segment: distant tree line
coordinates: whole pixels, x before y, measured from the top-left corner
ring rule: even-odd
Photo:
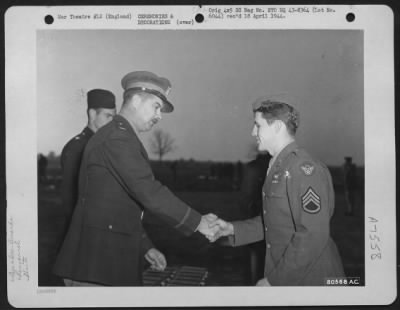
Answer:
[[[227,162],[205,161],[197,161],[192,159],[167,160],[161,161],[159,159],[150,161],[156,178],[173,190],[184,191],[226,191],[239,190],[243,174],[243,170],[246,166],[247,162]],[[62,180],[60,161],[60,156],[51,151],[46,157],[42,154],[38,154],[38,178],[40,174],[41,183],[53,184],[55,188],[58,188]],[[329,167],[334,182],[335,188],[343,188],[343,174],[342,167],[338,166]],[[360,165],[357,169],[357,182],[359,191],[364,188],[364,167]],[[43,169],[43,157],[46,158],[46,167]],[[41,156],[42,165],[39,165],[39,158]]]

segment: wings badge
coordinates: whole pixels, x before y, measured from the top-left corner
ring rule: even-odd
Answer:
[[[304,163],[301,167],[301,168],[305,175],[309,176],[313,174],[315,167],[310,163]]]

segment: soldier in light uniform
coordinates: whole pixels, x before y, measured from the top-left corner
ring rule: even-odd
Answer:
[[[327,278],[344,276],[342,264],[336,245],[330,236],[330,220],[334,211],[334,192],[330,173],[325,165],[312,157],[303,149],[296,144],[294,137],[299,124],[299,114],[289,103],[285,96],[272,96],[258,99],[253,105],[255,123],[252,134],[257,140],[259,151],[268,151],[272,156],[262,190],[263,200],[263,215],[246,220],[229,223],[220,219],[213,224],[220,226],[219,236],[228,236],[233,246],[238,246],[262,240],[266,242],[266,251],[264,277],[256,284],[262,286],[316,286],[326,284]]]

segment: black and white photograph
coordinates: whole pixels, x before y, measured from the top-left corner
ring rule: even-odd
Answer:
[[[393,42],[378,43],[376,34],[364,25],[370,15],[389,22],[381,27],[390,30],[390,15],[385,7],[373,8],[336,6],[212,6],[199,7],[55,8],[33,12],[42,20],[27,44],[33,53],[28,56],[14,54],[6,76],[12,83],[6,84],[10,101],[23,97],[26,115],[16,122],[26,124],[24,130],[8,121],[8,137],[19,137],[24,133],[27,143],[8,142],[7,155],[14,157],[7,171],[17,171],[27,182],[22,185],[12,178],[8,180],[9,209],[7,218],[8,284],[35,287],[28,296],[39,299],[28,305],[65,306],[108,306],[114,299],[102,303],[102,295],[132,293],[132,298],[118,299],[116,306],[154,306],[187,293],[172,305],[182,306],[226,305],[286,305],[307,305],[306,289],[321,290],[332,297],[319,297],[318,304],[358,304],[370,289],[385,285],[393,286],[382,299],[388,304],[396,290],[396,281],[392,274],[395,264],[395,223],[394,183],[387,187],[380,177],[394,178],[387,165],[394,163],[393,98],[393,80],[381,78],[390,69],[390,57],[376,61],[378,53],[393,55]],[[22,58],[30,75],[23,78],[10,69]],[[160,300],[132,300],[154,290],[161,293]],[[7,121],[22,109],[6,103]],[[387,284],[371,281],[377,272],[388,280]],[[374,119],[385,119],[386,123],[377,129],[370,122]],[[385,115],[373,105],[377,98],[386,108]],[[29,304],[13,293],[15,304],[24,306]],[[289,292],[299,292],[289,301],[281,300]],[[80,290],[87,298],[78,300]],[[350,295],[337,300],[345,291]],[[385,156],[386,163],[376,163]],[[27,218],[21,222],[23,209]],[[19,29],[9,26],[10,33]]]

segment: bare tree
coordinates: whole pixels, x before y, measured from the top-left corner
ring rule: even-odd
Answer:
[[[159,161],[161,161],[164,155],[175,150],[176,148],[175,144],[175,140],[172,138],[170,134],[160,129],[158,129],[153,132],[153,137],[150,142],[151,151],[159,157]]]

